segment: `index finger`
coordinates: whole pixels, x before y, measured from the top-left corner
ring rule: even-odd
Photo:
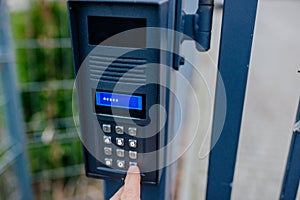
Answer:
[[[138,167],[136,166],[131,166],[128,171],[125,180],[124,189],[121,198],[123,200],[140,200],[140,171]]]

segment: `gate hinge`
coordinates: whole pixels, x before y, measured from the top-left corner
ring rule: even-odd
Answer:
[[[197,50],[201,51],[205,51],[209,50],[210,46],[211,36],[212,22],[213,10],[214,4],[213,6],[213,1],[203,1],[203,3],[199,2],[199,6],[197,11],[196,14],[187,14],[183,13],[182,18],[182,27],[183,33],[190,37],[192,39],[196,41],[196,46]],[[183,38],[185,40],[190,38]]]

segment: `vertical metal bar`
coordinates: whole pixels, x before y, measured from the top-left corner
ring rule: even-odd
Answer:
[[[216,120],[219,112],[222,112],[222,97],[221,90],[217,82],[215,101],[214,118],[212,132],[212,144],[215,144],[210,154],[209,163],[207,189],[206,197],[208,200],[223,199],[230,199],[238,146],[240,130],[248,72],[256,14],[257,4],[257,0],[224,0],[223,20],[219,55],[219,61],[218,66],[220,74],[217,80],[222,78],[224,83],[227,99],[227,111],[222,133],[217,141],[217,128],[220,122]]]
[[[299,168],[300,164],[300,127],[297,127],[296,127],[293,133],[292,139],[291,142],[289,154],[286,166],[286,169],[282,186],[281,190],[280,199],[283,200],[292,200],[296,199],[297,192],[299,184],[300,176],[300,172]],[[300,98],[299,100],[299,104],[296,119],[296,123],[299,126],[300,118]]]
[[[31,184],[27,163],[26,152],[25,148],[24,127],[20,98],[17,91],[15,70],[14,61],[14,54],[10,29],[8,9],[4,0],[0,0],[0,78],[3,83],[2,83],[5,101],[6,121],[10,138],[11,145],[13,146],[13,151],[18,154],[13,164],[16,176],[18,180],[19,188],[21,192],[21,199],[26,200],[33,199],[32,195]]]

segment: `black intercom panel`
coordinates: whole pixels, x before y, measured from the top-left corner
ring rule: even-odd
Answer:
[[[170,94],[169,89],[171,70],[176,69],[184,63],[184,59],[178,56],[181,42],[186,39],[196,40],[196,48],[200,51],[207,51],[210,46],[213,0],[199,0],[199,6],[195,14],[185,14],[181,7],[181,0],[68,0],[68,4],[74,61],[75,66],[78,107],[80,121],[81,137],[83,144],[86,174],[91,177],[115,180],[123,180],[129,165],[137,165],[141,168],[142,183],[158,184],[161,176],[161,170],[165,165],[165,152],[164,147],[173,134],[168,133],[168,114]],[[163,114],[157,105],[164,107],[165,113]],[[174,33],[178,31],[186,35]]]
[[[114,1],[96,0],[85,1],[69,0],[68,3],[76,77],[77,94],[81,133],[81,138],[83,142],[86,174],[91,177],[115,180],[123,180],[129,165],[137,165],[141,168],[142,183],[157,184],[161,176],[160,169],[164,161],[164,151],[158,151],[165,144],[167,123],[163,124],[162,129],[160,110],[156,109],[151,110],[152,106],[159,104],[167,110],[167,105],[168,94],[167,90],[160,86],[161,81],[168,82],[169,76],[157,66],[149,65],[153,63],[169,63],[170,56],[157,49],[148,48],[150,42],[155,43],[164,50],[168,44],[167,36],[159,35],[155,36],[145,27],[169,27],[168,19],[169,15],[168,10],[169,2],[165,0]],[[129,34],[112,40],[108,39],[115,35],[133,29],[137,29],[137,34]]]

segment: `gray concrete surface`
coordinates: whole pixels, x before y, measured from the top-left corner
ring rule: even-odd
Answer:
[[[300,1],[292,0],[260,0],[258,7],[258,12],[253,45],[249,76],[240,141],[232,192],[232,199],[250,199],[278,199],[286,163],[300,90],[300,75],[296,73],[300,66]],[[209,139],[205,140],[206,125],[198,130],[198,136],[193,144],[181,159],[182,167],[179,179],[178,199],[205,199],[205,194],[208,162],[207,157],[199,159],[199,147],[205,147],[204,152],[209,150]],[[194,44],[186,43],[183,52],[190,55],[198,63],[197,68],[203,73],[210,89],[214,91],[215,74],[216,72],[213,62],[217,62],[221,17],[222,11],[216,10],[214,17],[214,29],[212,50],[207,54],[200,54],[192,50]],[[188,105],[185,126],[186,133],[192,132],[189,128],[188,121],[193,118],[193,105]],[[192,84],[199,97],[204,95],[199,82],[191,77]],[[202,102],[202,107],[206,107],[204,116],[211,114],[211,108],[207,102]],[[186,9],[191,11],[195,8],[194,1],[185,1]]]

